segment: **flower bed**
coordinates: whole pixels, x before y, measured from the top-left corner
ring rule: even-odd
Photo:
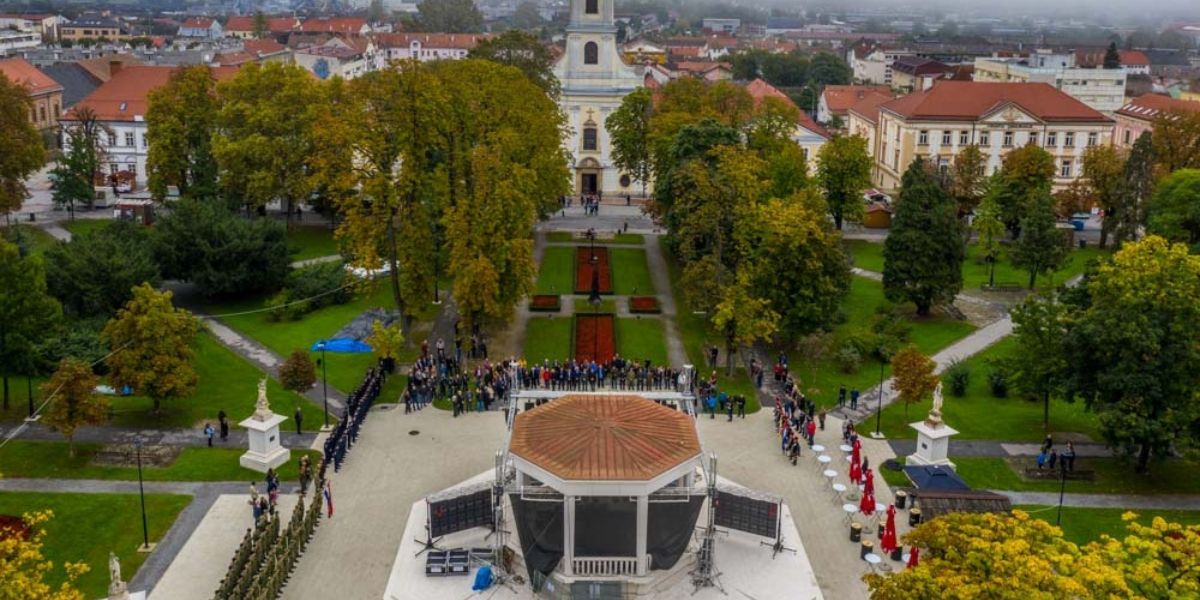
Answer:
[[[631,313],[661,313],[661,308],[656,296],[635,296],[630,298],[629,303]]]
[[[22,517],[8,515],[0,515],[0,541],[12,538],[18,538],[24,540],[28,540],[31,536],[31,530]]]
[[[558,312],[561,308],[560,296],[549,294],[539,294],[532,296],[529,309],[538,312]]]
[[[591,262],[592,249],[587,246],[578,246],[576,250],[576,263],[575,294],[591,294],[593,274],[592,274],[593,266]],[[598,272],[599,278],[598,285],[600,294],[609,294],[613,293],[610,262],[608,249],[604,247],[595,247],[594,252],[597,259],[595,268]]]
[[[612,359],[615,354],[615,321],[612,314],[599,314],[597,315],[575,315],[575,336],[574,353],[575,359],[580,361],[595,360],[599,362],[606,362]]]

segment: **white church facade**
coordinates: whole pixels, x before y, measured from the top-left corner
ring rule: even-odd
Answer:
[[[574,194],[614,195],[639,194],[642,187],[627,174],[621,172],[612,162],[612,144],[604,121],[619,107],[624,96],[643,85],[642,68],[625,64],[617,47],[613,8],[614,0],[571,0],[571,9],[564,53],[554,67],[561,86],[560,104],[565,115],[569,130],[564,142],[571,159]]]

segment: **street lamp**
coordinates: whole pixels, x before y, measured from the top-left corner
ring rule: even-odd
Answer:
[[[318,343],[318,347],[321,353],[322,379],[323,395],[324,417],[324,423],[323,430],[329,430],[329,419],[327,385],[326,351],[326,341],[322,340]]]
[[[148,552],[151,548],[148,539],[148,530],[144,491],[141,453],[142,445],[142,441],[139,437],[135,442],[137,460],[139,491],[143,532],[143,544],[139,549],[140,552]]]
[[[890,354],[889,349],[886,345],[881,344],[877,351],[880,367],[880,382],[878,388],[878,393],[876,415],[876,430],[871,434],[873,439],[881,439],[885,437],[881,431],[881,418],[882,406],[884,399],[884,381],[885,367]]]

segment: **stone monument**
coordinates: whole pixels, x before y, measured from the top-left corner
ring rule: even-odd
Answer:
[[[145,600],[146,595],[145,592],[129,592],[126,582],[122,581],[119,559],[114,553],[110,552],[109,563],[110,583],[106,600]]]
[[[943,386],[940,381],[934,391],[932,406],[927,418],[923,421],[909,424],[917,433],[917,444],[915,452],[907,457],[907,465],[944,465],[953,468],[954,464],[947,458],[949,438],[959,432],[943,423],[941,411],[944,400],[942,391]]]
[[[240,458],[239,462],[243,467],[265,473],[269,469],[277,467],[287,462],[290,458],[290,451],[282,446],[279,427],[286,417],[273,413],[269,406],[266,390],[267,379],[263,377],[258,386],[258,396],[254,413],[248,418],[238,424],[247,430],[248,435],[249,449]]]

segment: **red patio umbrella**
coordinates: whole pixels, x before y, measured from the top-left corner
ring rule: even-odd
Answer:
[[[864,493],[860,503],[860,512],[864,514],[871,515],[875,513],[876,503],[873,494],[869,493]]]
[[[852,458],[849,471],[849,478],[852,483],[856,485],[861,481],[862,473],[861,473],[859,461],[856,456]]]
[[[919,547],[913,546],[910,550],[909,561],[908,559],[907,566],[909,568],[914,568],[918,566],[919,560]]]
[[[886,554],[893,552],[897,547],[895,519],[896,510],[894,504],[888,506],[886,513],[886,521],[881,542],[881,550]]]
[[[874,483],[873,472],[871,468],[867,468],[862,470],[862,476],[864,488],[864,493],[874,495],[875,488]]]

